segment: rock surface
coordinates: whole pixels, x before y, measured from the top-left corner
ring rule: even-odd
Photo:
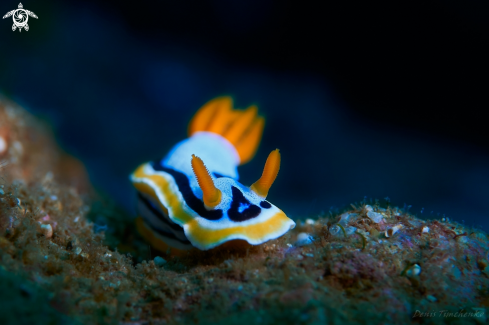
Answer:
[[[259,246],[223,247],[208,251],[191,251],[185,258],[150,250],[134,232],[131,219],[110,205],[99,204],[90,198],[90,185],[82,165],[58,149],[48,129],[21,108],[3,99],[0,103],[0,136],[4,150],[0,152],[0,286],[0,307],[9,309],[0,313],[0,323],[74,324],[171,324],[175,323],[224,324],[342,324],[346,323],[401,324],[412,322],[427,324],[481,324],[486,322],[486,309],[489,304],[488,236],[484,232],[445,220],[422,220],[385,202],[360,202],[339,213],[298,222],[296,228],[282,237]]]

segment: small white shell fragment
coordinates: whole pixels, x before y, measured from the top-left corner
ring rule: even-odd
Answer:
[[[399,224],[395,226],[386,230],[385,232],[385,236],[388,238],[392,236],[399,230],[403,227],[402,224]]]
[[[161,257],[160,256],[156,256],[154,259],[154,262],[156,266],[160,266],[160,267],[167,263],[167,261]]]
[[[437,300],[437,298],[431,295],[427,295],[429,296],[426,296],[427,300],[429,300],[431,302],[436,302]]]
[[[453,265],[452,266],[452,273],[455,277],[457,280],[461,278],[462,276],[462,274],[460,270],[457,266]],[[484,270],[481,271],[484,272]]]
[[[415,264],[409,268],[406,273],[407,276],[410,277],[416,276],[420,274],[421,270],[421,267],[417,264]]]
[[[358,229],[354,228],[356,229],[355,233],[358,233],[366,237],[370,235],[370,233],[369,232],[362,229]]]
[[[309,218],[305,220],[305,223],[310,225],[314,225],[315,223],[316,222],[312,219]]]
[[[78,255],[82,252],[82,249],[80,247],[76,247],[74,251],[75,254]]]
[[[375,212],[371,211],[370,210],[367,214],[367,215],[373,222],[378,223],[382,221],[383,217],[384,216],[380,213]]]
[[[312,243],[312,237],[307,233],[306,233],[303,232],[298,234],[297,239],[295,243],[295,246],[303,246],[308,245]]]
[[[365,208],[366,211],[368,212],[372,212],[373,210],[373,209],[370,205],[366,205]]]
[[[332,226],[331,226],[329,230],[330,234],[334,236],[340,234],[341,229],[340,228],[338,225],[334,225]]]
[[[49,182],[53,180],[54,176],[52,172],[50,170],[49,173],[48,171],[44,177],[43,182]]]
[[[13,147],[18,154],[21,155],[22,155],[23,151],[23,147],[21,143],[19,141],[15,141],[13,144]]]
[[[430,230],[428,226],[424,226],[422,229],[422,233],[429,233]]]
[[[53,230],[51,225],[49,224],[41,224],[41,233],[47,238],[51,238],[53,235]]]
[[[348,226],[343,226],[344,232],[338,224],[334,224],[336,225],[331,226],[329,230],[329,231],[332,235],[337,236],[343,237],[344,235],[348,236],[354,234],[357,229],[356,227]]]
[[[345,227],[345,231],[347,235],[351,235],[357,231],[357,228],[355,227],[349,226],[351,227]]]
[[[7,143],[6,139],[2,136],[0,136],[0,155],[7,151],[8,146]]]
[[[349,213],[347,212],[340,215],[340,220],[337,222],[339,223],[343,226],[346,226],[351,218],[357,215],[356,213]]]

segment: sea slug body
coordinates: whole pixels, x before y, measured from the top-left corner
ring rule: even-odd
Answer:
[[[295,222],[288,218],[285,213],[265,199],[272,184],[277,176],[280,166],[280,154],[278,149],[271,152],[266,162],[261,178],[249,187],[245,186],[238,182],[237,166],[249,161],[254,155],[261,139],[265,119],[257,115],[257,109],[254,105],[243,111],[232,110],[232,100],[228,97],[221,97],[210,101],[197,112],[189,125],[189,137],[175,145],[163,159],[142,164],[131,176],[131,180],[137,191],[139,217],[136,222],[139,232],[156,248],[165,252],[170,246],[178,251],[184,251],[195,247],[201,250],[207,250],[233,240],[243,240],[254,246],[281,236],[295,226]]]

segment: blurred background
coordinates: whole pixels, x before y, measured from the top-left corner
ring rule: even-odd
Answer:
[[[75,1],[41,0],[23,2],[24,8],[34,12],[40,19],[29,18],[30,31],[12,32],[12,18],[0,20],[0,91],[52,125],[63,148],[84,162],[94,185],[131,212],[135,196],[127,177],[140,163],[161,157],[177,142],[186,137],[187,123],[199,107],[216,96],[231,95],[239,109],[256,103],[266,118],[264,137],[256,158],[240,168],[241,182],[251,184],[259,177],[268,153],[278,147],[282,153],[282,168],[268,199],[294,218],[314,217],[365,200],[390,198],[392,203],[426,218],[448,218],[489,230],[489,158],[487,129],[489,4],[486,0],[386,2],[248,0],[138,1]],[[1,16],[18,7],[18,1],[3,0],[0,5]]]

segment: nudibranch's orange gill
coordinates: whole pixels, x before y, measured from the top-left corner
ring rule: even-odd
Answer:
[[[130,177],[137,191],[139,217],[137,226],[142,235],[157,249],[164,250],[168,247],[174,247],[179,252],[195,247],[206,250],[232,240],[243,240],[253,245],[257,245],[280,236],[295,226],[295,222],[288,218],[285,213],[265,199],[278,173],[280,166],[280,154],[278,149],[271,152],[266,162],[260,179],[250,187],[245,186],[238,182],[237,166],[247,162],[254,156],[262,136],[264,125],[264,118],[258,115],[257,106],[252,106],[242,111],[233,109],[231,97],[219,97],[208,102],[196,113],[189,125],[189,138],[175,145],[164,158],[141,165]]]

